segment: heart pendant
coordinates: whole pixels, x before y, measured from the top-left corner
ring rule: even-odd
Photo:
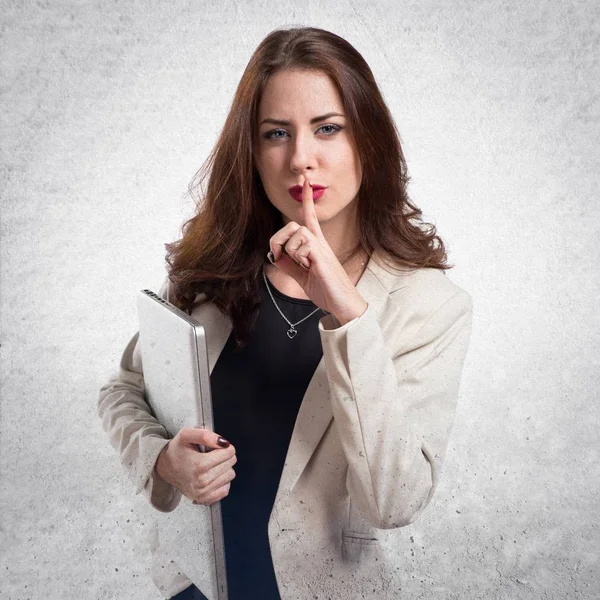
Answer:
[[[288,330],[287,333],[288,336],[291,340],[297,334],[297,330],[293,329]]]

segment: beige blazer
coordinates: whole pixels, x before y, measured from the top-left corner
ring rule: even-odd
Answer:
[[[378,598],[399,598],[403,575],[396,548],[404,535],[401,528],[414,521],[429,503],[438,483],[456,408],[461,374],[470,338],[473,298],[440,270],[428,268],[399,272],[388,270],[372,256],[356,288],[369,305],[364,314],[343,326],[330,314],[317,322],[324,354],[308,386],[297,417],[268,526],[272,559],[282,600]],[[98,411],[104,428],[138,494],[142,491],[157,515],[168,513],[171,520],[156,524],[151,541],[153,581],[167,598],[191,584],[190,574],[204,559],[194,551],[194,532],[187,512],[198,508],[152,471],[158,455],[167,441],[167,431],[153,418],[144,399],[143,371],[136,333],[124,351],[118,373],[100,389]],[[211,373],[230,334],[231,322],[209,301],[191,313],[206,329]],[[204,576],[195,574],[194,583],[212,600]],[[166,296],[166,281],[160,293]]]

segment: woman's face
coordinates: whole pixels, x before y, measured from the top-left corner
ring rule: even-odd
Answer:
[[[303,224],[302,204],[290,195],[289,188],[296,185],[302,185],[303,179],[302,175],[306,174],[314,186],[322,186],[326,188],[322,196],[315,200],[315,208],[320,224],[334,222],[342,227],[348,226],[355,217],[356,201],[362,177],[360,162],[349,131],[349,124],[345,116],[341,98],[329,76],[321,72],[302,70],[283,70],[271,76],[266,85],[259,106],[258,119],[257,148],[255,154],[255,164],[269,200],[282,214],[284,224],[293,221]]]

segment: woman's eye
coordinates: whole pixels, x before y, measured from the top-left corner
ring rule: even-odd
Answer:
[[[342,130],[344,128],[338,125],[332,124],[327,124],[319,127],[316,131],[327,130],[324,131],[325,135],[330,136],[337,132]],[[287,134],[286,130],[278,129],[276,130],[272,130],[263,134],[264,139],[282,139]]]
[[[328,124],[320,127],[319,129],[329,128],[333,128],[333,132],[332,130],[329,134],[330,136],[331,134],[341,130],[343,128],[339,126],[332,124]]]
[[[274,134],[283,133],[287,133],[283,130],[279,129],[280,130],[273,130],[265,133],[263,137],[266,139],[270,139],[274,138],[277,139],[281,139],[282,136],[278,136]]]

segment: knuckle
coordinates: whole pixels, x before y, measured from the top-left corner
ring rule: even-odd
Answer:
[[[211,478],[206,474],[204,474],[198,477],[198,483],[201,488],[205,488],[206,487],[211,483]]]
[[[200,479],[201,478],[206,474],[207,470],[207,469],[204,465],[200,464],[196,465],[193,471],[193,475],[196,479]]]

